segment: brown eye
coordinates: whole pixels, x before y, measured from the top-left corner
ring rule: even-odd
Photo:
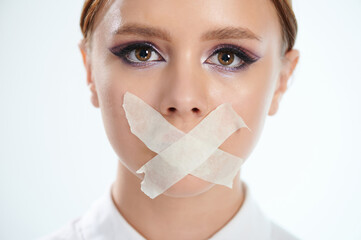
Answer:
[[[233,62],[235,57],[234,54],[235,53],[229,52],[219,52],[218,54],[218,58],[219,62],[223,65],[229,65]]]
[[[150,48],[140,47],[142,48],[137,48],[135,51],[135,55],[138,60],[143,61],[147,61],[151,56],[151,52],[152,52]]]

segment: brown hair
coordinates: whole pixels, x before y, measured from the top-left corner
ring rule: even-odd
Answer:
[[[272,0],[277,12],[282,29],[283,47],[283,53],[287,52],[292,49],[295,43],[296,38],[298,29],[297,21],[294,13],[292,7],[292,0]]]
[[[97,14],[105,1],[103,0],[85,0],[83,7],[80,21],[80,25],[83,36],[85,40],[88,40],[92,30],[94,23],[96,14]]]
[[[284,53],[292,49],[295,43],[298,28],[297,23],[294,12],[293,12],[291,0],[272,0],[273,3],[277,12],[282,29],[283,48],[282,51]],[[107,0],[85,0],[83,7],[80,21],[80,25],[83,36],[86,41],[88,40],[91,34],[95,19],[96,14],[98,13],[102,6]]]

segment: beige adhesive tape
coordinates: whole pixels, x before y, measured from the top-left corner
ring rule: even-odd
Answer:
[[[133,94],[125,92],[123,106],[132,133],[145,143],[148,148],[159,154],[138,169],[136,173],[145,173],[141,186],[142,191],[152,199],[165,191],[188,174],[191,174],[204,180],[232,188],[233,180],[244,160],[219,149],[218,148],[229,136],[242,127],[248,128],[242,119],[232,108],[231,103],[225,103],[219,106],[205,117],[202,121],[187,134],[178,129],[171,124],[157,111]]]

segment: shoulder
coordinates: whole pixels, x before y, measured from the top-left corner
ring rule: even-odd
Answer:
[[[72,220],[56,231],[45,236],[39,239],[40,240],[84,240],[84,239],[81,234],[80,230],[78,227],[78,225],[80,218],[75,218],[77,219]]]
[[[299,238],[298,238],[280,226],[275,223],[271,221],[271,235],[270,239],[273,240],[299,240]]]

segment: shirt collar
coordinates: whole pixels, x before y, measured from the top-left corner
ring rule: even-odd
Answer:
[[[95,202],[90,209],[84,216],[81,221],[79,227],[82,234],[85,240],[97,239],[98,240],[117,240],[121,239],[138,240],[145,240],[123,217],[119,212],[116,207],[112,199],[111,192],[111,185],[99,200]]]
[[[234,239],[246,239],[263,240],[268,239],[271,235],[271,222],[267,216],[260,209],[258,204],[253,197],[251,190],[246,182],[242,182],[245,194],[245,198],[243,203],[241,207],[236,214],[221,230],[216,233],[210,238],[211,240]]]

